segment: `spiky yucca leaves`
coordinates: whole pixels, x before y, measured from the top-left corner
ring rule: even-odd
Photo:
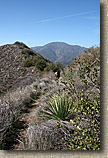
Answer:
[[[71,111],[72,105],[72,101],[71,97],[68,97],[65,93],[61,95],[60,94],[56,94],[53,96],[51,98],[48,103],[48,106],[41,112],[43,113],[45,118],[49,119],[64,120],[68,119],[72,114],[72,109]]]

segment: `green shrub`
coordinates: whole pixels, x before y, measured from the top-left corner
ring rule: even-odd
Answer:
[[[39,59],[35,64],[35,65],[39,70],[43,71],[46,66],[47,66],[46,61],[42,60],[44,59]]]
[[[80,130],[77,129],[77,127],[74,131],[74,134],[66,136],[66,137],[62,139],[66,141],[65,142],[69,150],[100,150],[100,97],[98,96],[95,97],[94,100],[89,100],[87,96],[83,95],[85,94],[83,93],[79,96],[78,97],[78,104],[79,105],[75,106],[73,113],[74,111],[77,115],[78,116],[74,118],[73,121],[76,126],[79,126]],[[87,124],[87,127],[82,127],[84,126],[80,124],[80,121],[83,119],[85,119]],[[74,108],[74,105],[73,106]]]
[[[28,54],[24,48],[23,53],[24,54],[25,53],[27,58],[23,61],[23,66],[26,67],[36,66],[38,69],[43,70],[46,65],[46,62],[39,56],[34,56],[28,55]],[[29,49],[28,52],[30,52]]]
[[[30,47],[27,47],[24,43],[16,41],[14,44],[19,46],[20,49],[28,48]]]
[[[100,56],[99,52],[99,48],[92,48],[86,52],[83,56],[78,57],[69,68],[70,75],[68,80],[63,83],[66,87],[66,89],[72,97],[73,103],[72,110],[76,117],[72,120],[76,126],[79,126],[80,130],[76,129],[73,134],[71,134],[62,139],[65,140],[66,147],[67,145],[70,150],[100,150],[100,83],[98,80],[100,69],[99,67],[100,63],[100,59],[99,61]],[[78,80],[77,81],[72,77],[76,72]],[[82,124],[84,120],[86,121],[85,126]],[[82,87],[81,89],[78,87]]]
[[[33,66],[33,61],[31,57],[30,57],[26,59],[25,59],[22,64],[24,68],[25,67],[29,67]]]
[[[21,53],[28,57],[28,56],[33,55],[31,56],[35,55],[33,51],[31,49],[25,48],[23,49],[22,49]]]
[[[42,59],[40,56],[36,56],[34,58],[33,56],[33,61],[35,64],[38,60]]]
[[[52,63],[51,64],[47,66],[44,70],[45,71],[53,71],[54,73],[55,69],[55,65],[56,64]]]
[[[66,94],[61,95],[57,94],[56,94],[49,100],[48,105],[42,112],[43,113],[45,118],[49,119],[64,120],[68,119],[72,114],[71,107],[72,109],[72,102],[71,98],[68,98]]]
[[[47,72],[51,71],[50,66],[48,66],[44,68],[44,71]]]
[[[47,66],[44,70],[46,72],[47,71],[60,72],[62,69],[63,71],[63,65],[60,63],[51,63],[51,64]]]

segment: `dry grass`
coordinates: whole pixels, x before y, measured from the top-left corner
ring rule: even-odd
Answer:
[[[19,88],[15,91],[10,92],[12,93],[9,92],[5,94],[7,95],[1,97],[0,102],[1,105],[0,110],[0,139],[1,137],[0,141],[1,149],[4,146],[2,141],[4,140],[7,134],[7,129],[11,128],[12,124],[14,123],[19,119],[21,111],[25,109],[30,103],[32,101],[32,97],[37,95],[37,90],[35,88],[36,82],[34,82],[34,83],[28,86],[21,88]]]
[[[27,138],[25,142],[23,143],[24,145],[24,150],[63,150],[67,149],[67,148],[64,143],[62,139],[63,138],[71,132],[73,132],[75,127],[74,127],[72,123],[65,121],[59,121],[59,122],[55,120],[49,120],[40,124],[28,126],[30,127],[27,130]]]
[[[18,120],[21,119],[22,115],[25,111],[27,109],[31,107],[30,105],[34,102],[35,104],[35,100],[39,98],[40,95],[42,95],[44,96],[40,98],[39,106],[43,106],[50,95],[52,95],[52,93],[56,92],[59,87],[57,87],[56,83],[53,79],[52,81],[52,76],[45,75],[39,80],[37,80],[30,85],[25,86],[17,88],[15,91],[15,89],[6,93],[4,96],[1,96],[1,101],[0,99],[1,104],[0,117],[1,118],[0,123],[0,127],[1,133],[0,138],[1,136],[0,147],[1,149],[5,149],[4,148],[6,145],[7,144],[3,141],[8,138],[7,137],[8,133],[7,130],[11,129],[12,126],[13,128],[13,124],[18,124]],[[35,119],[34,117],[34,120],[37,120],[37,115]],[[11,132],[13,132],[12,130]]]

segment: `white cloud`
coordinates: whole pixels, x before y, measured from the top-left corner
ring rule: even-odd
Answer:
[[[95,11],[92,11],[80,13],[69,15],[56,18],[46,19],[44,19],[39,21],[33,22],[36,23],[41,23],[48,22],[56,20],[63,19],[71,17],[83,15],[88,14],[95,12],[97,12],[97,10],[93,10]]]

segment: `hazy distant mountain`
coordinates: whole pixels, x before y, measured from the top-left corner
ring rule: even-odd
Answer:
[[[44,57],[49,59],[50,61],[55,62],[61,62],[65,65],[68,65],[72,59],[73,58],[77,57],[77,56],[85,50],[87,50],[87,48],[76,45],[70,45],[66,43],[62,42],[54,42],[47,44],[43,46],[39,46],[33,47],[31,48],[36,51],[41,55]]]

